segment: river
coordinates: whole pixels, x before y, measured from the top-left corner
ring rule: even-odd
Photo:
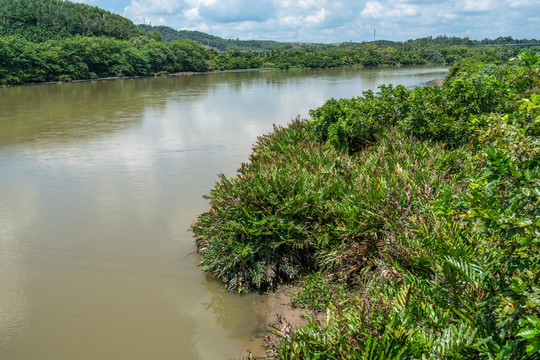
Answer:
[[[307,112],[330,98],[353,97],[387,82],[412,87],[443,77],[447,69],[439,67],[401,67],[391,68],[248,72],[11,87],[0,89],[0,359],[10,360],[181,359],[228,359],[245,355],[244,347],[256,346],[259,334],[266,329],[264,294],[241,296],[223,291],[223,285],[205,277],[197,267],[194,241],[188,227],[209,204],[202,197],[214,184],[220,172],[231,177],[247,157],[258,135],[270,132],[274,124],[285,125],[298,115],[307,118]]]

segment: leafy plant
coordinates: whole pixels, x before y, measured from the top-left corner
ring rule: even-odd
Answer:
[[[238,291],[269,289],[281,282],[299,279],[304,288],[292,297],[296,305],[327,309],[327,322],[313,321],[295,329],[284,319],[274,325],[267,340],[271,357],[282,359],[534,359],[539,357],[540,267],[540,157],[539,128],[540,98],[534,91],[534,81],[522,80],[533,85],[523,90],[501,77],[507,67],[510,80],[515,76],[515,65],[497,67],[491,76],[464,75],[441,88],[407,90],[401,87],[382,87],[377,95],[368,91],[361,97],[348,100],[331,100],[311,113],[313,121],[296,121],[259,139],[249,163],[243,164],[236,178],[222,179],[210,193],[210,211],[201,215],[193,226],[204,269],[224,280],[229,288]],[[534,68],[527,76],[536,77]]]
[[[293,307],[306,307],[311,309],[326,310],[331,304],[335,302],[339,303],[345,301],[348,295],[349,295],[343,283],[332,281],[332,279],[320,272],[319,272],[305,276],[299,280],[299,285],[302,288],[294,294],[291,298]]]

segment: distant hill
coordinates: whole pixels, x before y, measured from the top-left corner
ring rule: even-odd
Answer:
[[[367,44],[371,44],[376,45],[380,48],[386,48],[391,47],[396,50],[405,51],[411,51],[433,47],[466,46],[507,45],[527,45],[530,43],[538,43],[538,40],[532,39],[524,39],[518,40],[508,36],[495,39],[472,40],[467,37],[463,38],[453,36],[449,37],[445,35],[434,37],[432,36],[404,41],[379,40],[366,42],[345,42],[329,44],[317,43],[287,42],[282,42],[267,40],[253,40],[225,39],[198,31],[178,30],[165,26],[153,26],[140,24],[136,27],[145,34],[149,34],[156,31],[160,33],[163,40],[168,41],[183,39],[193,40],[202,45],[224,52],[231,50],[253,51],[282,49],[286,50],[295,49],[301,49],[309,51],[314,50],[328,50],[335,47],[352,50],[360,50]]]
[[[197,31],[181,30],[178,31],[170,27],[164,26],[153,26],[140,24],[136,27],[146,34],[158,31],[161,35],[164,41],[169,41],[183,39],[193,40],[202,45],[213,48],[219,51],[224,52],[232,49],[251,51],[283,49],[291,49],[300,46],[300,43],[291,43],[266,40],[251,40],[225,39],[212,35]]]
[[[35,42],[41,42],[53,39],[60,39],[76,35],[87,36],[106,36],[126,40],[141,35],[135,24],[126,18],[94,6],[58,0],[0,0],[0,35],[16,35]]]

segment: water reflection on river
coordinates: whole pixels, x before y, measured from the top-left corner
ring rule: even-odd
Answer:
[[[213,186],[219,172],[231,175],[247,157],[258,135],[271,131],[273,122],[284,125],[299,114],[305,117],[308,110],[320,105],[330,97],[353,97],[384,83],[403,84],[410,87],[444,76],[445,68],[397,68],[391,69],[254,72],[0,88],[0,309],[0,359],[225,359],[240,356],[244,345],[253,341],[265,327],[263,295],[240,296],[222,291],[222,284],[206,279],[196,266],[195,246],[188,228],[197,215],[208,207],[202,196]]]

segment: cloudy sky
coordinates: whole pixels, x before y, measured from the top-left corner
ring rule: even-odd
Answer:
[[[138,23],[169,26],[177,30],[197,30],[224,38],[312,42],[372,41],[375,29],[377,39],[400,40],[429,36],[443,35],[465,37],[473,39],[495,38],[499,36],[511,36],[515,38],[540,38],[540,0],[327,0],[77,0],[90,5],[94,5],[124,16]]]

